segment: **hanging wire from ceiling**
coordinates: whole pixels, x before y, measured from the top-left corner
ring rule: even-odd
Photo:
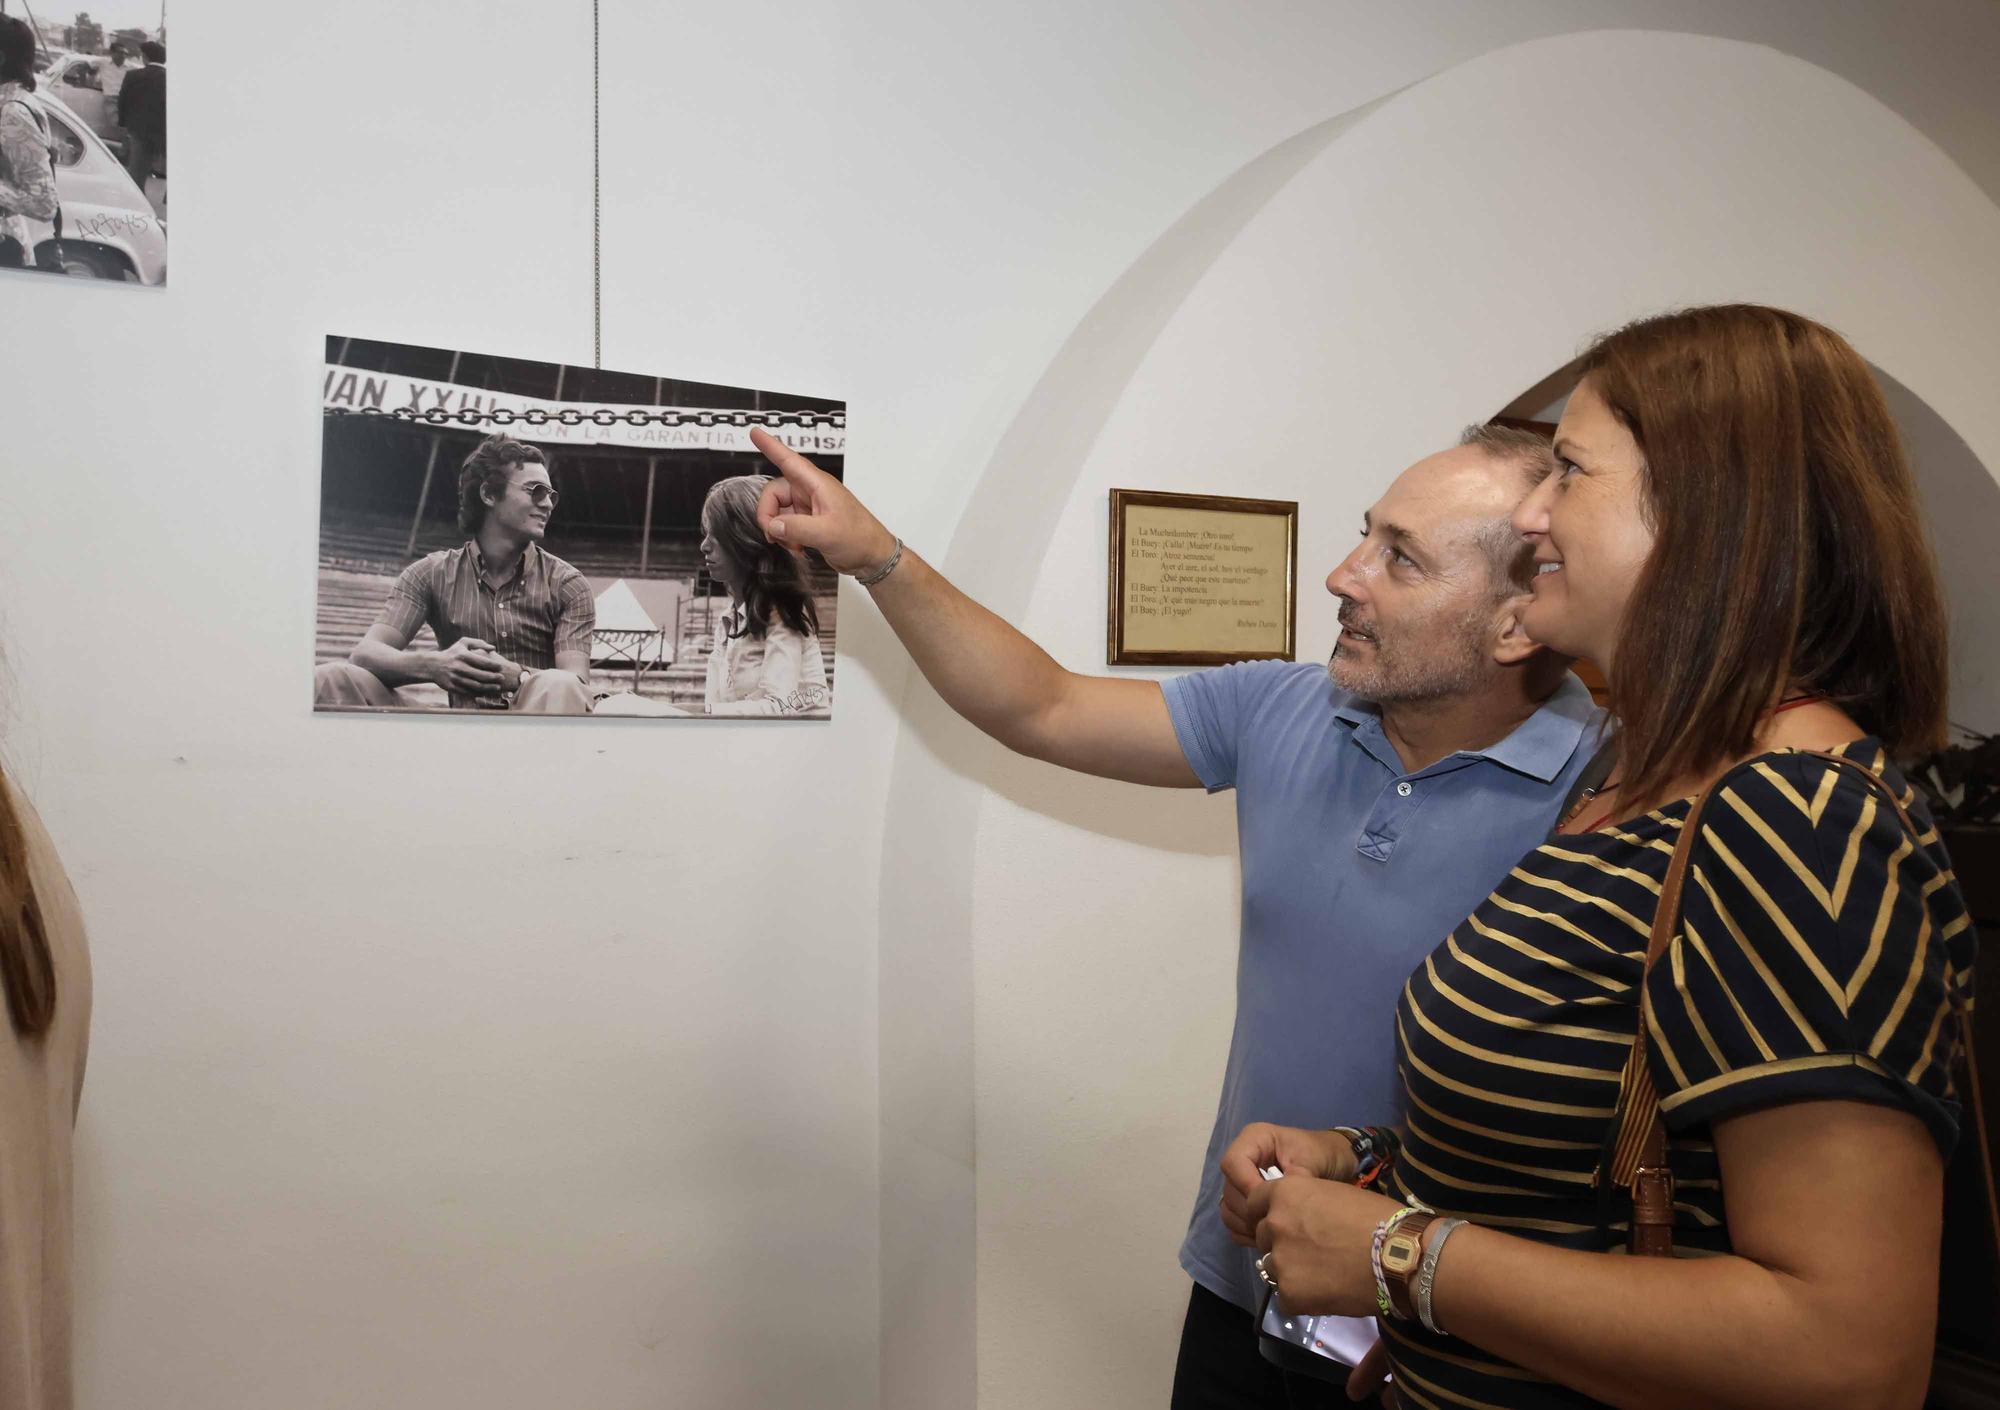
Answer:
[[[601,223],[601,174],[600,151],[601,108],[600,87],[600,0],[592,0],[592,98],[593,106],[592,151],[593,184],[592,201],[593,249],[592,263],[593,285],[593,331],[594,367],[602,369]]]

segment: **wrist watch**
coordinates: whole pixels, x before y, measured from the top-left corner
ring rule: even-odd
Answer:
[[[514,687],[499,691],[496,698],[509,709],[513,707],[519,692],[536,673],[535,669],[522,667],[520,670]]]
[[[1399,1220],[1386,1236],[1381,1251],[1381,1266],[1394,1315],[1405,1320],[1414,1319],[1417,1313],[1409,1282],[1423,1261],[1423,1232],[1438,1216],[1432,1211],[1418,1211]]]

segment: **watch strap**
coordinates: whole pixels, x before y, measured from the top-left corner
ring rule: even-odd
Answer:
[[[1432,1211],[1416,1210],[1396,1223],[1385,1235],[1382,1257],[1383,1278],[1393,1315],[1406,1320],[1416,1320],[1417,1313],[1412,1290],[1412,1280],[1419,1270],[1423,1254],[1423,1232],[1439,1217]]]

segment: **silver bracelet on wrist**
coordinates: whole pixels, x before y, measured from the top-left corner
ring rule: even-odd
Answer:
[[[860,587],[871,588],[885,580],[899,565],[904,549],[903,541],[898,536],[892,554],[882,566],[865,576],[855,574],[855,580]]]
[[[1430,1238],[1413,1282],[1415,1306],[1422,1325],[1434,1334],[1447,1335],[1435,1322],[1432,1307],[1432,1296],[1436,1269],[1445,1243],[1452,1233],[1468,1221],[1458,1217],[1449,1217],[1439,1221],[1430,1232]]]

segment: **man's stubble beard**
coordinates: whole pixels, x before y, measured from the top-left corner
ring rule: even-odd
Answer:
[[[1374,637],[1375,662],[1365,666],[1350,657],[1344,658],[1338,643],[1327,665],[1328,674],[1335,687],[1374,704],[1403,704],[1424,703],[1467,694],[1483,683],[1491,664],[1483,644],[1487,608],[1468,609],[1448,625],[1436,625],[1441,644],[1435,654],[1425,657],[1398,643],[1398,633]]]

